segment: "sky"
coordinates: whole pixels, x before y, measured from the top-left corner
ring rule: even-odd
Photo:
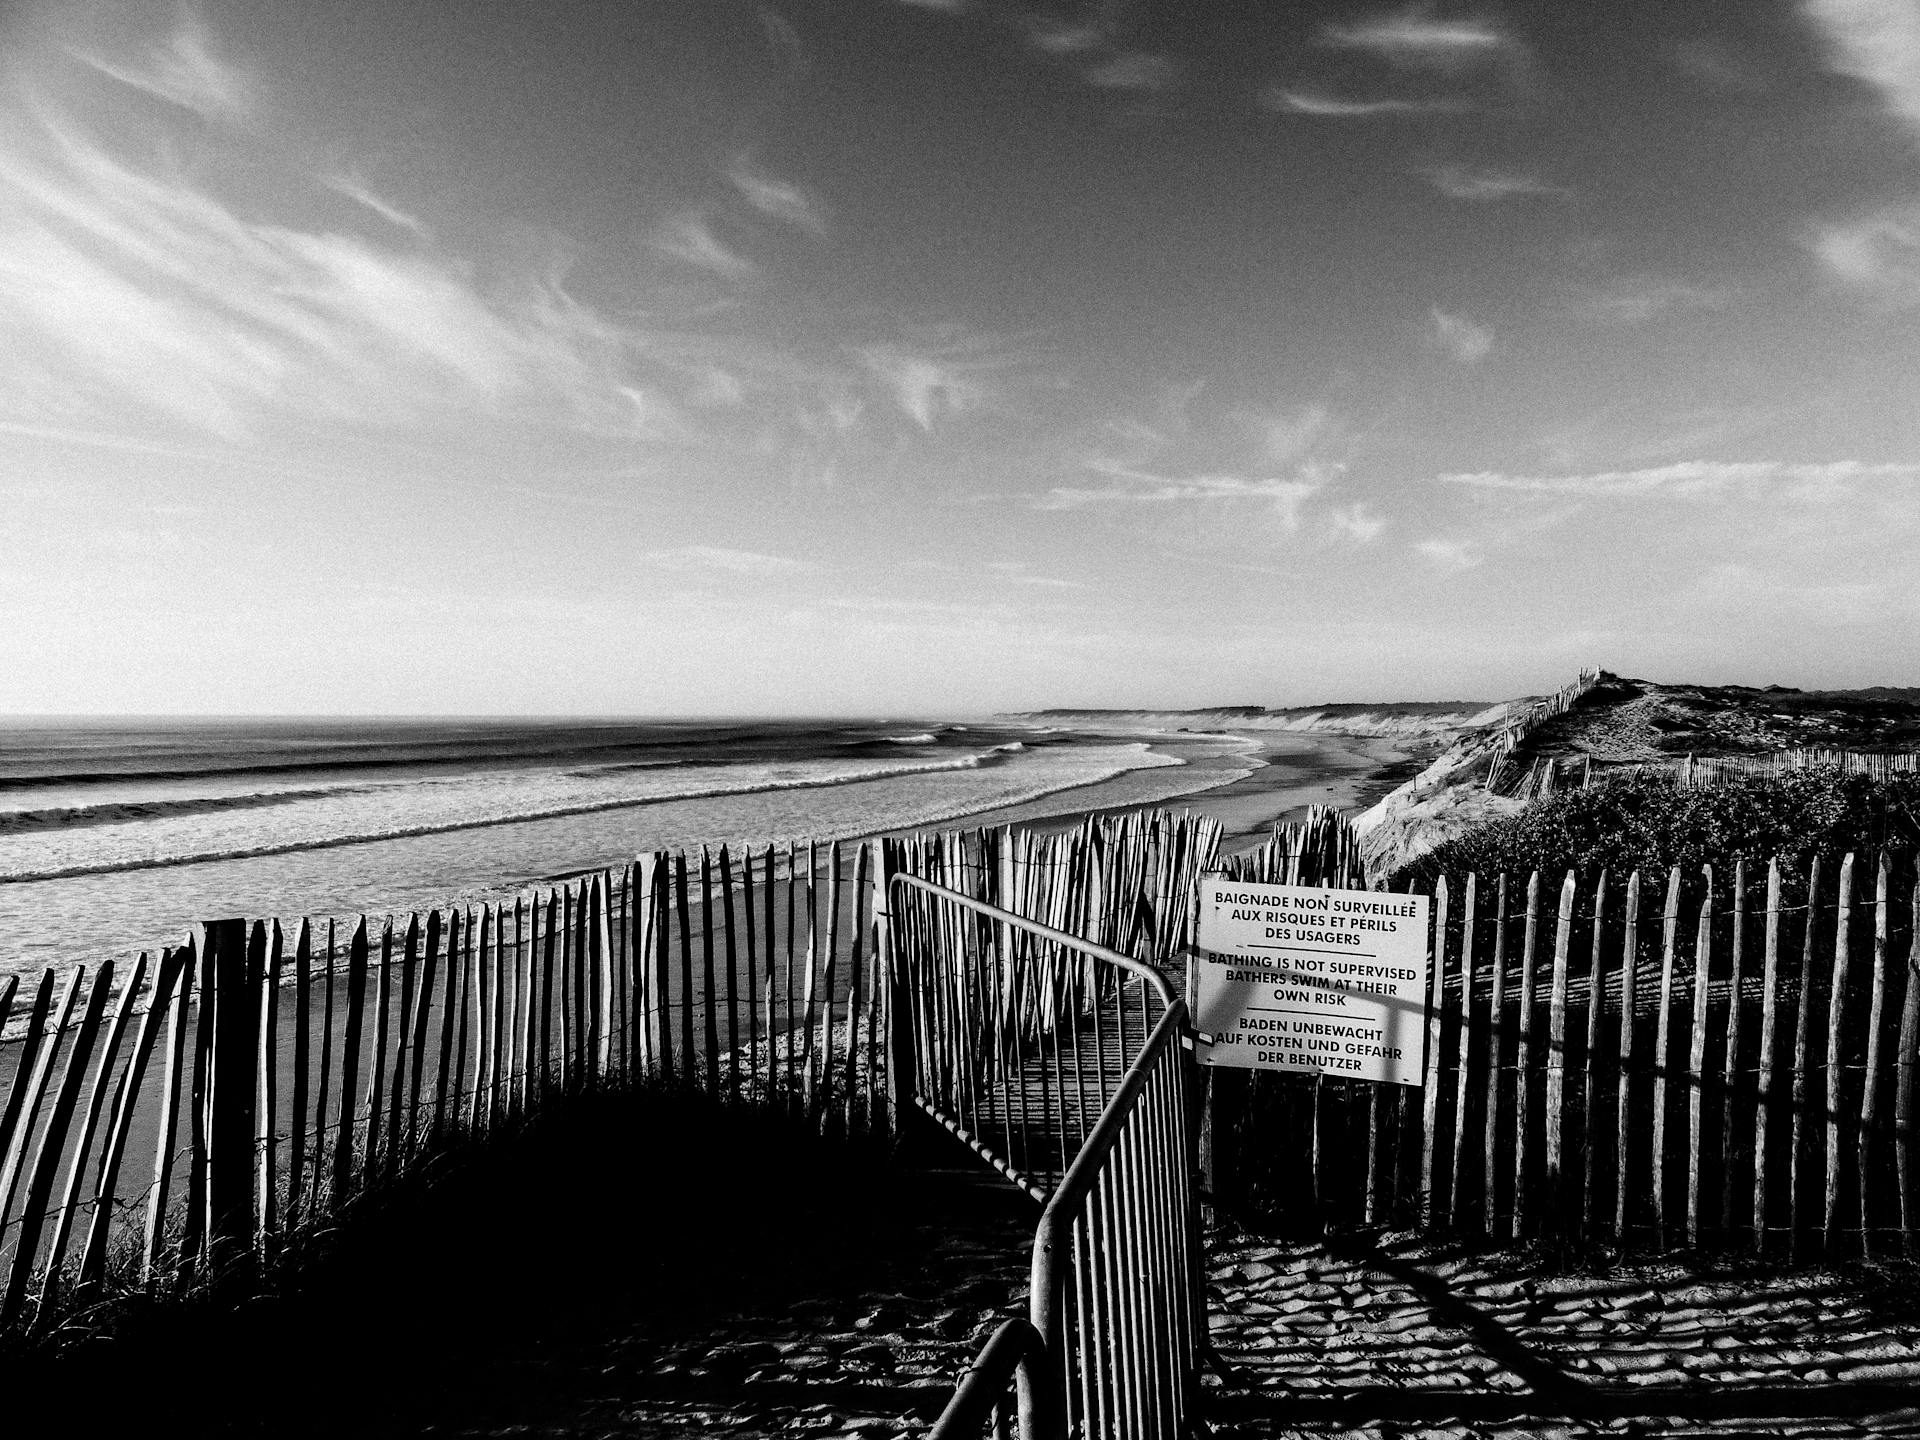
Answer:
[[[1037,6],[1014,0],[200,3],[15,3],[0,9],[0,713],[974,714],[1049,706],[1164,707],[1512,696],[1555,689],[1585,664],[1674,683],[1916,684],[1920,627],[1920,0],[1598,0],[1585,4],[1149,3]]]

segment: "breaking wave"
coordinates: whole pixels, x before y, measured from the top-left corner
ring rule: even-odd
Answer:
[[[670,802],[842,786],[874,780],[946,771],[977,770],[998,763],[992,752],[949,760],[894,766],[874,766],[843,774],[771,776],[747,783],[678,788],[665,791],[477,813],[433,823],[387,827],[260,844],[105,859],[37,869],[0,869],[0,884],[12,884],[294,853],[544,820]],[[180,806],[199,806],[202,802],[182,801]],[[317,792],[330,799],[341,792]],[[229,797],[244,802],[256,797]],[[174,813],[204,813],[189,809]]]

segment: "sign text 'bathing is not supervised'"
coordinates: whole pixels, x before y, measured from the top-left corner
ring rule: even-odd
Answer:
[[[1411,1085],[1421,1085],[1428,982],[1429,896],[1229,881],[1207,876],[1201,882],[1194,1023],[1213,1043],[1199,1045],[1199,1059],[1207,1065],[1322,1074]]]

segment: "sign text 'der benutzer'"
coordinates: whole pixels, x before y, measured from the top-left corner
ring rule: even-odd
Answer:
[[[1201,883],[1193,1023],[1214,1042],[1199,1046],[1200,1060],[1209,1065],[1302,1072],[1415,1085],[1421,1084],[1426,1014],[1430,896],[1240,882],[1205,877]]]

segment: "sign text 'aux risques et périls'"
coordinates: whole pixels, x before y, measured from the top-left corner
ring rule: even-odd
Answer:
[[[1201,882],[1195,985],[1195,1026],[1214,1042],[1197,1047],[1202,1064],[1318,1074],[1412,1085],[1421,1085],[1426,1013],[1430,896],[1243,882],[1204,877]]]

